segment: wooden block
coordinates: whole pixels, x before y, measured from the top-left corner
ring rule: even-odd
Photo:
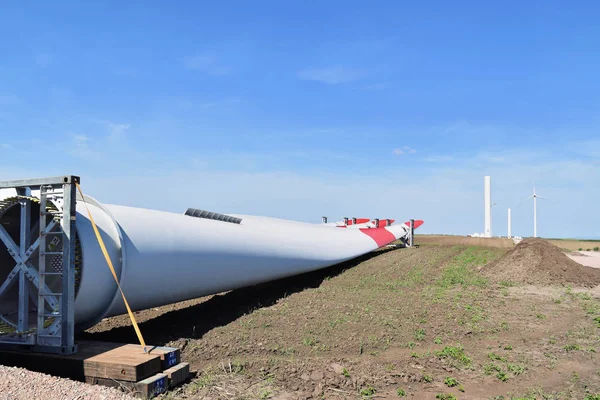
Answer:
[[[155,346],[147,346],[147,350],[148,354],[155,355],[159,355],[161,360],[163,370],[173,367],[181,362],[180,354],[180,350],[178,348]],[[136,345],[130,344],[126,346],[130,349],[135,349],[139,351],[145,351],[141,345]]]
[[[149,354],[156,354],[160,355],[163,370],[168,369],[177,365],[181,362],[180,354],[180,350],[176,348],[166,347],[158,347],[151,350]]]
[[[168,389],[168,377],[164,374],[160,373],[139,382],[120,381],[112,379],[91,377],[86,377],[86,383],[94,385],[99,385],[117,388],[119,388],[132,395],[139,395],[144,398],[151,398],[166,392]]]
[[[151,398],[159,395],[166,392],[168,388],[168,379],[167,375],[163,373],[159,373],[135,384],[136,391],[146,398]]]
[[[180,384],[188,379],[190,374],[189,363],[179,363],[179,364],[163,371],[163,373],[167,375],[169,379],[169,387],[174,387]]]
[[[88,358],[83,361],[84,367],[84,376],[89,377],[106,378],[111,379],[137,382],[149,377],[161,371],[161,360],[159,355],[148,354],[144,353],[138,349],[128,347],[128,345],[124,345],[113,349]]]

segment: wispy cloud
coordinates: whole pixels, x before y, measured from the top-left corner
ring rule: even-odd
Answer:
[[[93,122],[102,126],[102,132],[98,132],[96,136],[100,138],[105,139],[111,141],[124,139],[126,136],[126,132],[131,126],[131,124],[125,123],[116,123],[109,120],[105,120],[95,119]]]
[[[233,69],[232,67],[221,62],[220,61],[217,56],[211,53],[203,53],[196,55],[183,57],[183,64],[185,69],[190,70],[200,71],[212,76],[223,76],[233,74]]]
[[[109,122],[108,124],[109,130],[109,134],[108,139],[110,140],[114,140],[123,138],[125,136],[125,132],[129,129],[131,125],[129,124],[114,124]]]
[[[545,236],[597,236],[598,216],[592,213],[600,193],[596,182],[600,181],[600,166],[596,161],[564,156],[564,150],[544,147],[509,149],[493,153],[460,153],[447,163],[413,168],[404,162],[373,170],[359,168],[356,173],[349,173],[347,168],[294,169],[295,162],[302,157],[317,157],[322,160],[330,156],[294,149],[295,154],[278,154],[279,159],[269,158],[274,155],[210,149],[180,149],[174,160],[170,151],[150,151],[127,143],[122,146],[113,146],[107,141],[108,129],[99,137],[90,133],[70,135],[68,144],[77,154],[60,159],[60,164],[17,170],[7,156],[0,157],[0,175],[5,176],[24,177],[53,174],[65,170],[76,170],[86,177],[86,190],[103,202],[153,208],[178,212],[190,206],[189,199],[201,196],[204,208],[229,213],[265,215],[317,222],[321,215],[339,216],[356,214],[425,219],[426,225],[420,230],[430,233],[471,233],[483,230],[483,175],[492,175],[493,201],[501,204],[493,212],[495,234],[506,234],[506,208],[513,207],[513,233],[524,236],[532,234],[532,206],[515,207],[530,193],[534,179],[540,193],[553,200],[538,204],[538,232]],[[140,195],[146,188],[164,180],[169,180],[171,189],[158,199]],[[40,143],[28,147],[36,157],[49,150]],[[410,157],[412,147],[403,145],[397,148],[403,157]],[[339,192],[352,193],[378,193],[378,196],[339,196]],[[401,182],[390,184],[390,176],[402,176]],[[144,169],[130,169],[132,163],[144,164]],[[189,182],[203,182],[210,191]],[[55,143],[57,150],[65,148],[66,143]],[[580,221],[573,224],[560,224],[555,221]],[[497,157],[498,163],[489,163],[490,155]],[[360,162],[350,157],[349,165]],[[402,199],[402,207],[398,209],[398,199]]]
[[[331,67],[315,68],[309,68],[302,70],[297,73],[297,78],[304,80],[315,81],[327,84],[339,84],[352,82],[360,80],[369,75],[365,70],[340,66],[329,66]]]
[[[403,155],[415,154],[417,151],[414,149],[408,146],[405,146],[401,148],[397,148],[393,150],[393,154],[400,156]]]
[[[6,150],[12,148],[12,146],[8,144],[4,143],[0,143],[0,149],[2,149]]]
[[[92,151],[90,147],[90,143],[91,139],[87,135],[79,134],[71,134],[71,146],[69,146],[69,153],[74,157],[86,160],[90,160],[89,159],[92,154]]]

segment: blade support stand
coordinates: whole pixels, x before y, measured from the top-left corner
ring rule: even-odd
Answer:
[[[15,238],[15,227],[0,225],[0,253],[4,248],[12,258],[13,265],[0,265],[3,270],[11,271],[4,282],[0,282],[0,302],[4,302],[6,296],[17,303],[17,319],[9,324],[1,322],[9,321],[0,314],[0,349],[26,350],[59,354],[74,354],[77,350],[74,339],[76,205],[76,183],[80,182],[80,177],[72,175],[45,178],[5,181],[0,181],[0,188],[15,191],[19,207],[18,234]],[[37,216],[32,205],[39,202],[39,212]],[[46,270],[51,264],[56,266],[57,270]],[[16,286],[17,290],[9,291],[10,287]],[[7,329],[14,323],[14,330]],[[62,237],[62,246],[56,246],[60,241]],[[13,231],[12,237],[6,230]]]

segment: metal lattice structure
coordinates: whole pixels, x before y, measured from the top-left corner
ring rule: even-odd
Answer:
[[[76,184],[80,177],[72,176],[57,177],[0,182],[0,189],[14,189],[17,195],[0,201],[0,271],[11,271],[5,276],[0,276],[0,348],[12,348],[54,353],[69,354],[76,352],[74,341],[74,307],[78,267],[81,263],[80,249],[77,248],[76,219]]]

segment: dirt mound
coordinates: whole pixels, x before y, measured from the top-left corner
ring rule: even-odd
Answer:
[[[485,273],[495,282],[507,281],[530,284],[554,285],[555,284],[570,285],[582,287],[594,287],[600,284],[600,270],[584,266],[570,259],[557,247],[545,240],[532,238],[523,240],[513,249],[497,260],[487,265],[484,269]]]

